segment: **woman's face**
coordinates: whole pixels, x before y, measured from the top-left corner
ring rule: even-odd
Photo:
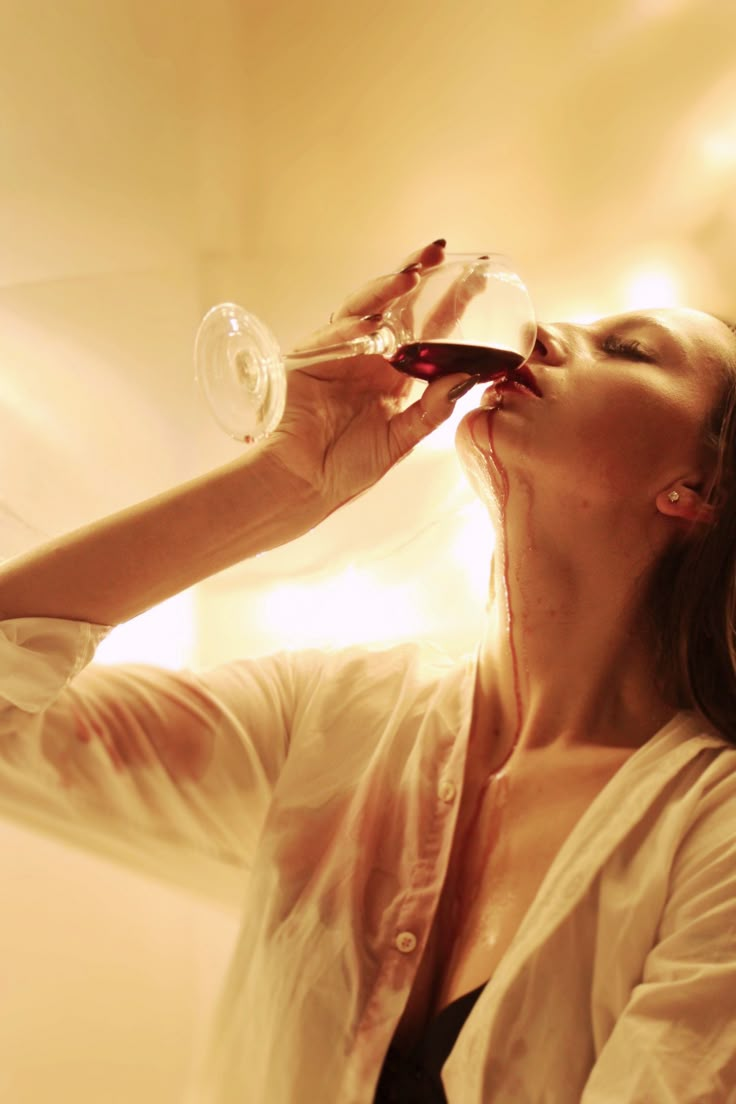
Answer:
[[[532,492],[549,487],[567,508],[589,509],[597,505],[651,502],[661,491],[679,480],[698,489],[708,474],[701,443],[702,430],[724,383],[724,361],[736,357],[736,339],[726,325],[707,313],[684,309],[657,309],[610,316],[589,325],[563,323],[539,326],[538,342],[527,364],[542,396],[505,389],[498,407],[498,392],[488,389],[480,405],[461,420],[456,439],[459,455],[478,492],[498,499],[504,478],[522,480]]]

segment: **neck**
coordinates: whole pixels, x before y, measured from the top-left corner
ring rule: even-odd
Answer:
[[[592,519],[560,536],[559,515],[546,527],[536,513],[533,528],[527,510],[523,521],[508,509],[497,531],[497,542],[491,570],[490,603],[483,637],[476,701],[476,721],[494,762],[505,760],[511,752],[551,747],[591,746],[633,748],[645,743],[674,713],[656,688],[654,651],[641,600],[640,581],[648,566],[634,523],[628,541],[624,519]]]

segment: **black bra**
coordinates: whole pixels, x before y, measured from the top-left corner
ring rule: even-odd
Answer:
[[[486,984],[463,995],[444,1008],[430,1023],[422,1038],[413,1048],[409,1055],[402,1055],[391,1045],[385,1057],[373,1104],[448,1104],[440,1076],[440,1072],[452,1049],[463,1025]]]

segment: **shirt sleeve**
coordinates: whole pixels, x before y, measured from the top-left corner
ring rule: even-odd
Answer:
[[[173,672],[146,665],[97,666],[90,664],[96,646],[109,628],[58,619],[27,618],[0,623],[0,810],[10,817],[152,871],[180,879],[173,868],[201,856],[248,870],[286,754],[297,700],[314,655],[290,652],[227,664],[206,673]]]
[[[595,1063],[580,1104],[725,1104],[736,1099],[736,777],[732,772],[711,791],[694,824],[681,842],[671,873],[669,891],[655,946],[647,956],[641,982],[636,986]]]

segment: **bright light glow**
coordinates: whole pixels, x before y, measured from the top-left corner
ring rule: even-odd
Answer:
[[[96,650],[95,662],[109,665],[121,663],[144,663],[175,670],[193,666],[195,625],[193,591],[188,590],[154,607],[143,614],[115,628]]]
[[[455,445],[455,437],[459,423],[466,414],[477,407],[484,390],[483,383],[471,388],[471,391],[455,403],[454,409],[450,417],[421,442],[421,447],[433,451],[440,451],[447,452],[454,451]]]
[[[736,167],[736,133],[716,132],[706,136],[703,143],[703,150],[706,161],[716,169],[727,169]]]
[[[457,534],[449,550],[450,557],[456,562],[460,570],[455,577],[464,581],[468,589],[481,606],[487,599],[491,558],[495,544],[495,534],[486,510],[480,502],[473,502],[462,510],[462,522],[459,526]]]
[[[630,310],[654,307],[673,307],[681,305],[682,300],[678,281],[675,274],[669,269],[663,266],[641,267],[631,275],[625,286],[626,308]]]
[[[427,631],[428,624],[412,596],[410,584],[387,585],[368,573],[351,566],[339,574],[307,584],[289,584],[273,587],[258,602],[258,615],[274,636],[287,640],[291,649],[307,647],[338,647],[363,642],[379,642],[420,635]]]

